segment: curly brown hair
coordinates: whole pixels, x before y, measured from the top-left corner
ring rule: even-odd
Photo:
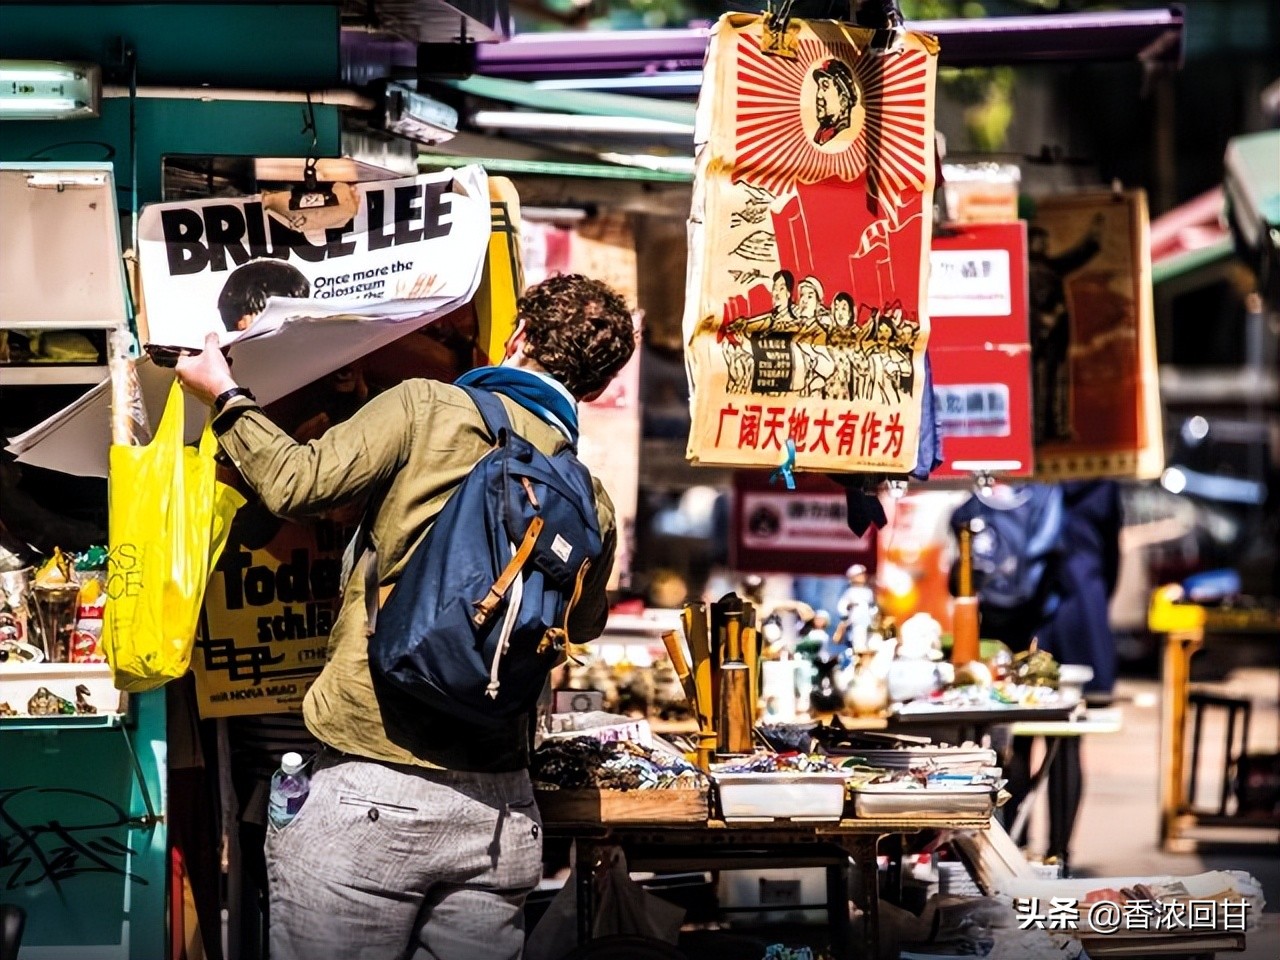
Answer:
[[[631,313],[622,297],[606,284],[578,274],[565,274],[551,277],[529,288],[517,303],[518,319],[525,323],[525,353],[565,386],[579,400],[604,388],[631,357],[635,348],[635,334]]]

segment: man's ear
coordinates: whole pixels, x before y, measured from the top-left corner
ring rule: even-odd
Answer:
[[[504,359],[509,359],[522,351],[525,343],[526,335],[526,321],[522,318],[517,321],[516,326],[504,345]]]

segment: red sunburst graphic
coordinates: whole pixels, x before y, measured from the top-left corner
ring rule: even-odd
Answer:
[[[793,189],[796,183],[815,183],[835,176],[849,182],[867,172],[872,192],[898,194],[921,189],[926,181],[927,138],[933,134],[925,129],[927,54],[916,50],[893,56],[864,55],[848,43],[828,43],[811,37],[800,41],[796,60],[763,54],[757,37],[745,33],[739,37],[735,181],[745,180],[778,194]],[[851,67],[862,95],[866,121],[847,148],[838,152],[819,149],[805,129],[802,112],[804,82],[816,64],[834,56]]]

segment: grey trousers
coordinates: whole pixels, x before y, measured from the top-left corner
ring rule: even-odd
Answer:
[[[541,878],[541,825],[527,772],[482,774],[393,766],[325,753],[313,765],[310,792],[300,812],[284,828],[269,827],[266,845],[270,890],[271,960],[519,960],[524,944],[523,902]]]

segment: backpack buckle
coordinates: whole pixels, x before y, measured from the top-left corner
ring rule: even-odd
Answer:
[[[530,523],[522,542],[510,561],[482,600],[473,601],[474,613],[472,619],[475,626],[481,626],[486,623],[510,588],[515,579],[531,555],[545,523],[541,517],[535,517]]]
[[[559,627],[553,627],[546,630],[537,648],[537,654],[544,654],[551,651],[560,652],[565,649],[568,638],[566,631]]]

